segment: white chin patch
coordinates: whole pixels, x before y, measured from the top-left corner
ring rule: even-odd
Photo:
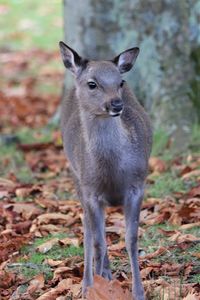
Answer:
[[[111,111],[109,111],[109,115],[113,117],[116,117],[121,115],[122,111],[118,112],[118,113]]]

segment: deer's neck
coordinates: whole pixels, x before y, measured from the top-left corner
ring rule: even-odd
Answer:
[[[85,112],[81,114],[81,122],[83,131],[83,135],[85,142],[86,147],[89,152],[91,152],[91,156],[97,154],[101,156],[106,157],[115,153],[119,152],[124,142],[125,138],[125,132],[122,121],[120,117],[102,117],[91,115]]]

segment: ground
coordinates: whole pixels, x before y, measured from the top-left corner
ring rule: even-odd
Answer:
[[[56,44],[57,36],[51,36],[51,41],[45,41],[31,30],[32,37],[21,38],[16,28],[16,37],[10,36],[9,25],[13,28],[14,24],[8,24],[6,33],[1,33],[1,42],[8,35],[8,46],[0,48],[1,75],[0,110],[1,121],[0,126],[0,299],[5,300],[81,299],[81,282],[83,271],[83,241],[82,210],[76,195],[67,160],[64,156],[59,128],[49,123],[58,106],[63,76],[63,69],[60,57],[56,46],[43,49],[46,44]],[[155,131],[153,152],[149,164],[146,193],[141,212],[139,234],[139,247],[141,275],[148,299],[172,300],[181,299],[199,299],[200,295],[200,156],[199,148],[200,134],[199,127],[194,125],[190,147],[182,153],[174,153],[171,146],[172,140],[162,131]],[[131,280],[130,265],[124,242],[124,220],[121,207],[107,209],[106,227],[108,248],[114,280],[110,284],[99,277],[95,277],[95,284],[88,294],[88,299],[130,299]],[[55,10],[55,2],[47,8],[35,1],[35,7],[39,15],[48,15],[48,11]],[[14,22],[8,1],[2,1],[6,4],[0,6],[0,14],[6,17],[5,11],[10,14],[10,22]],[[45,23],[51,25],[53,21],[60,26],[60,19],[57,12],[52,18],[48,17]],[[15,15],[21,18],[21,11],[13,0],[14,8],[19,10]],[[24,9],[29,11],[31,2],[24,1]],[[16,49],[24,43],[24,49]],[[26,26],[30,25],[34,23],[24,22]],[[43,33],[48,33],[48,25]]]

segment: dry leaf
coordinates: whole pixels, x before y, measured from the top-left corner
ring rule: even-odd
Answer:
[[[37,220],[38,224],[47,224],[51,221],[55,222],[59,224],[65,224],[67,227],[67,222],[69,218],[70,217],[66,215],[61,213],[45,213],[47,214],[43,214],[37,217]]]
[[[141,260],[151,259],[156,257],[162,255],[168,251],[167,248],[163,247],[159,247],[161,248],[158,248],[155,252],[148,254],[144,256],[141,256],[140,259]]]
[[[71,287],[73,283],[72,279],[63,279],[55,288],[51,288],[48,292],[46,292],[38,298],[36,299],[39,300],[56,300],[56,299],[59,295],[60,294],[67,290]]]
[[[87,293],[86,299],[89,300],[132,300],[132,297],[130,293],[131,292],[125,291],[124,292],[118,280],[110,281],[110,282],[100,276],[96,275],[94,277],[94,282],[93,287],[89,287]]]
[[[149,167],[152,172],[156,172],[161,173],[165,172],[167,168],[166,163],[164,161],[157,157],[150,157],[149,162]]]
[[[198,226],[200,226],[200,222],[196,222],[194,223],[184,224],[179,227],[179,228],[184,230],[192,228]]]
[[[179,243],[190,242],[199,241],[200,239],[200,238],[193,236],[195,235],[189,234],[182,234],[179,232],[175,233],[177,234],[172,235],[169,239],[171,241],[177,242],[179,245]]]
[[[44,263],[47,264],[52,267],[56,267],[63,263],[63,260],[54,260],[50,258],[46,259],[45,259]]]
[[[197,177],[200,176],[200,170],[194,170],[190,172],[183,175],[182,178],[185,179],[189,179],[193,177]]]
[[[70,245],[72,245],[76,247],[79,247],[79,239],[77,238],[66,238],[59,240],[59,244],[63,246]]]
[[[58,244],[58,238],[54,238],[50,240],[49,240],[46,242],[37,247],[36,250],[37,251],[41,253],[45,253],[49,251],[54,245]]]
[[[109,250],[112,251],[121,250],[125,248],[126,248],[125,241],[119,241],[119,242],[108,247]]]
[[[41,214],[42,210],[34,205],[35,204],[24,202],[19,202],[21,203],[17,203],[7,204],[4,206],[5,208],[13,211],[17,213],[23,215],[21,216],[27,220],[31,219],[33,217],[37,216]]]
[[[39,274],[33,278],[29,283],[29,286],[27,290],[27,293],[32,294],[36,291],[37,291],[43,288],[44,286],[45,279],[43,274]]]
[[[183,298],[183,300],[199,300],[199,297],[197,296],[193,293],[189,293],[186,297]]]

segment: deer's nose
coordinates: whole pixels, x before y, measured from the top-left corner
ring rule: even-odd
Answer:
[[[113,112],[121,112],[123,108],[123,103],[121,99],[112,99],[111,102],[111,107]]]

